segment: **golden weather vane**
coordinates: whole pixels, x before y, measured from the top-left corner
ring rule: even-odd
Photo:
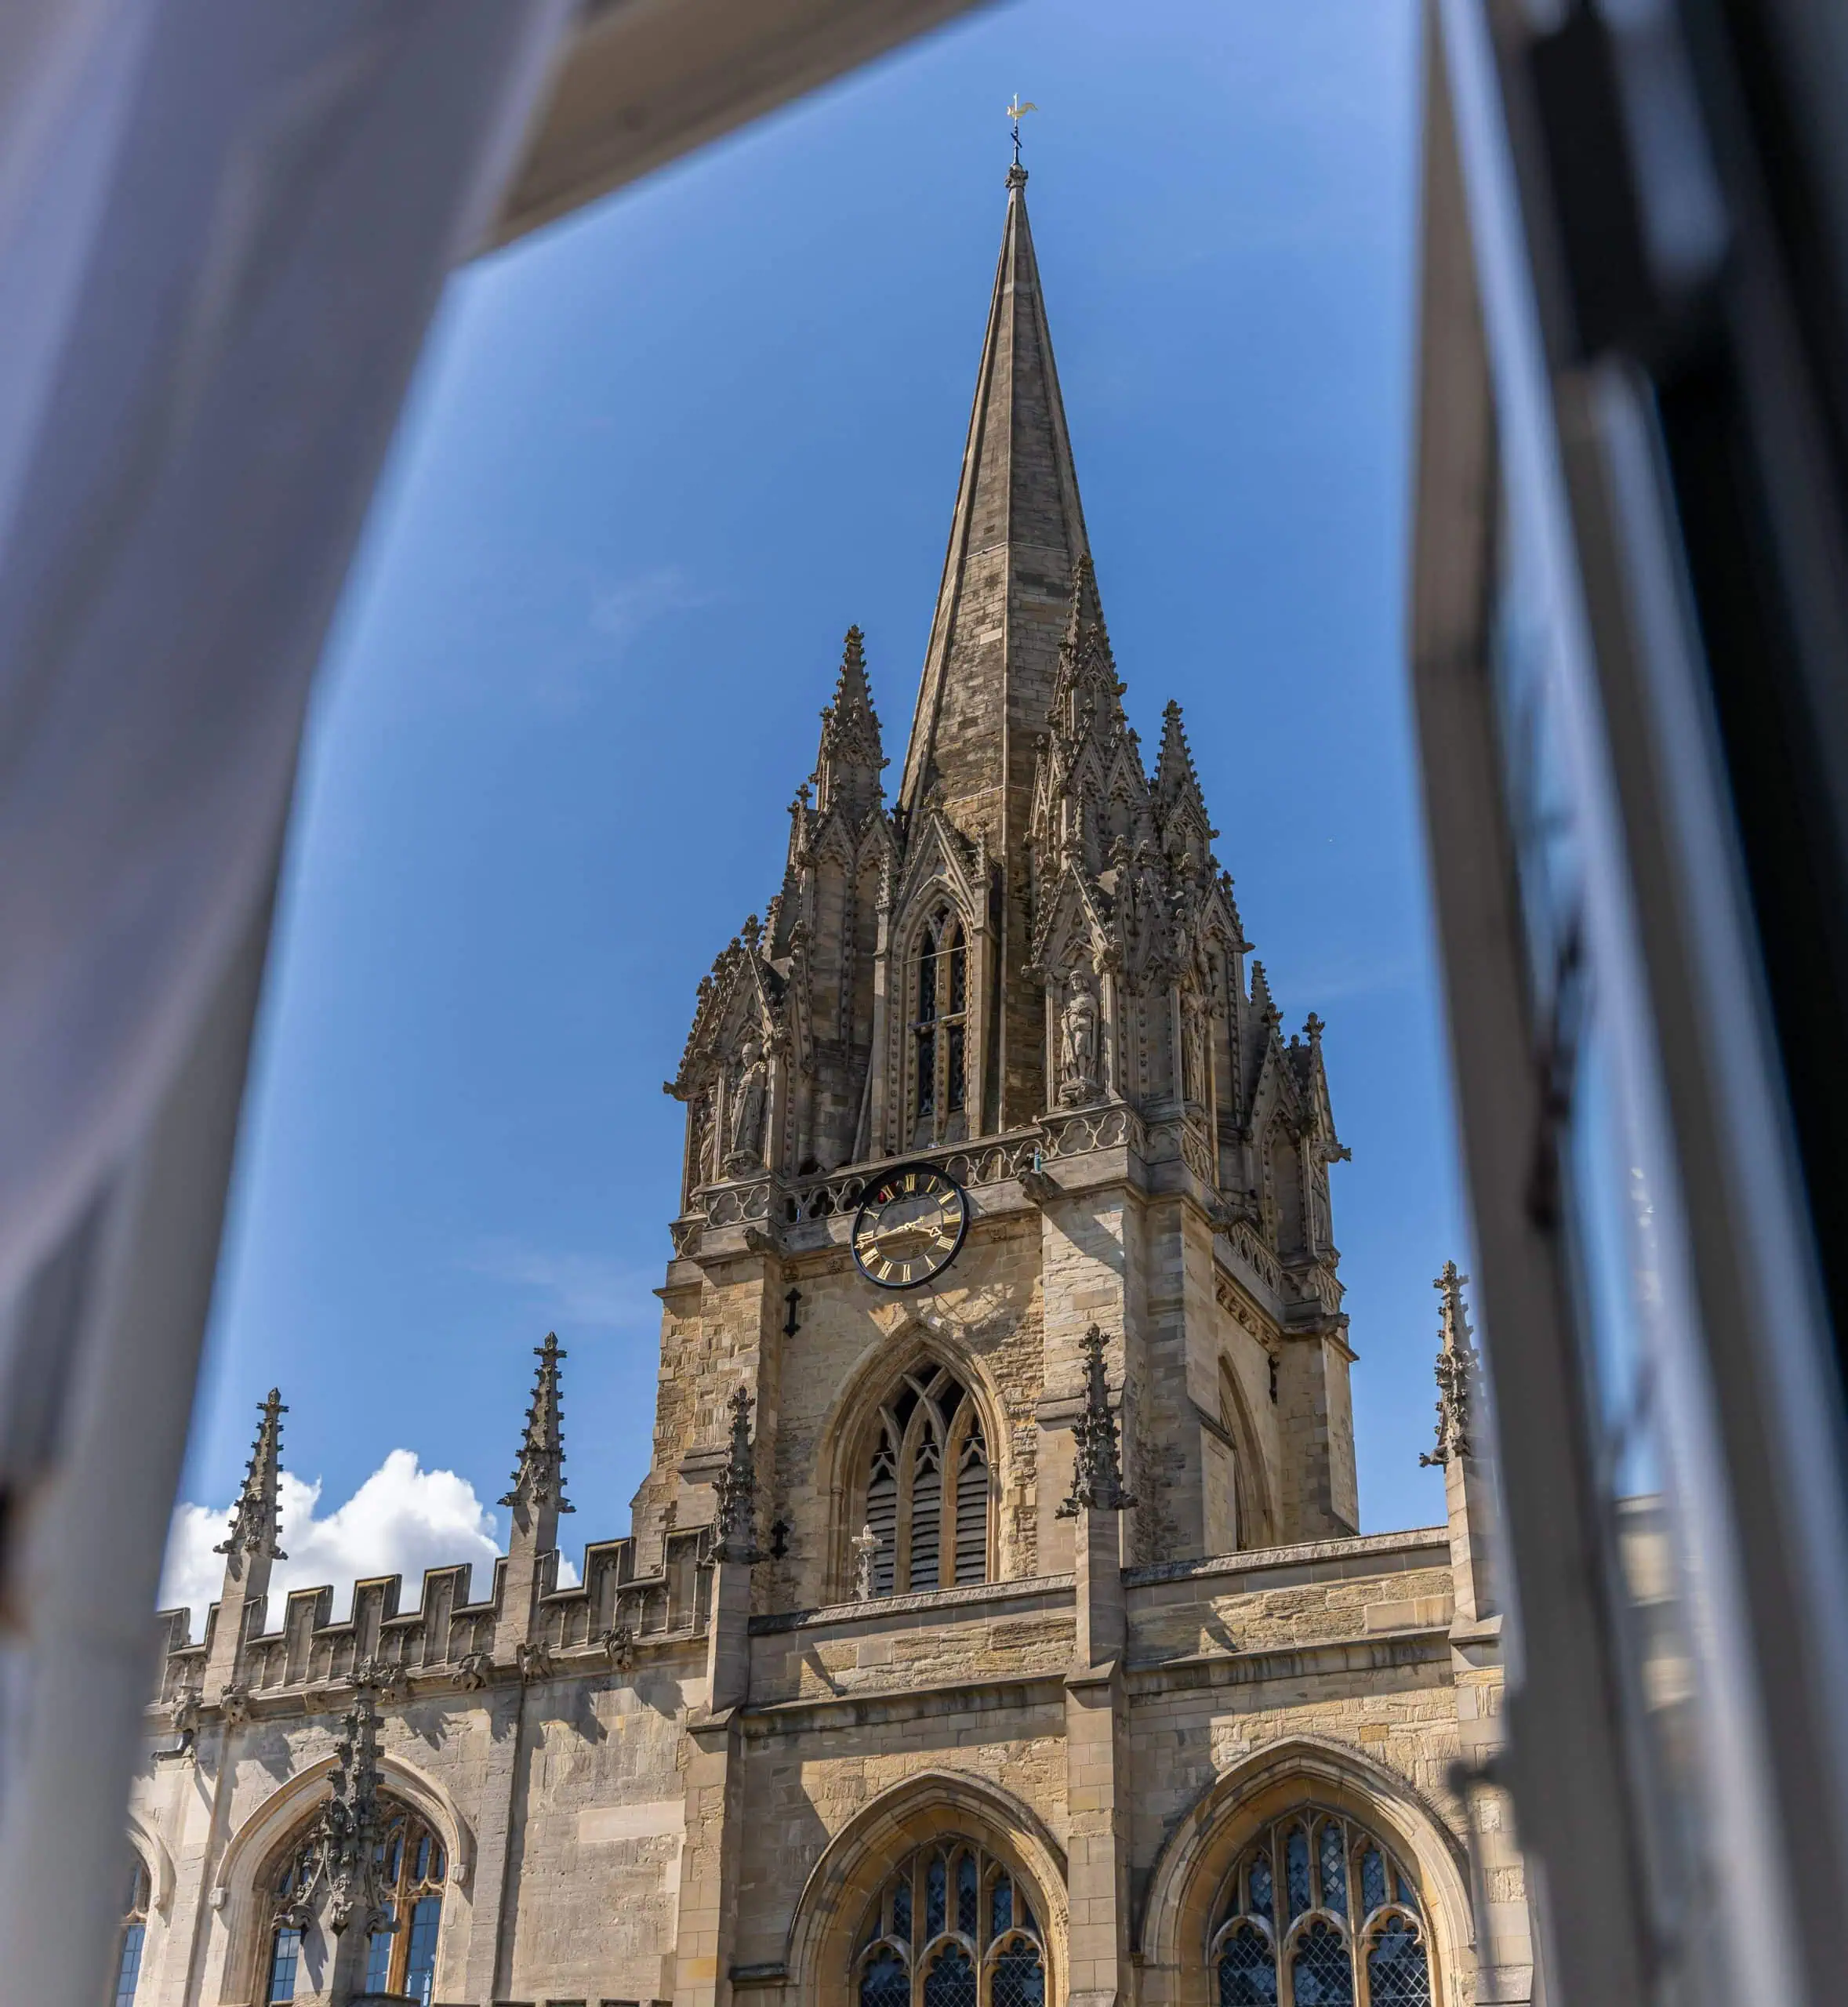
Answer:
[[[1014,151],[1014,165],[1018,168],[1021,164],[1021,138],[1019,121],[1023,115],[1038,110],[1037,105],[1029,101],[1022,103],[1017,91],[1006,110],[1006,114],[1011,122],[1011,138]]]

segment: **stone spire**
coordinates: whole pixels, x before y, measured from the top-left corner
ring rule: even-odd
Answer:
[[[558,1363],[567,1356],[550,1332],[543,1345],[533,1349],[539,1362],[519,1456],[508,1493],[498,1501],[510,1509],[509,1552],[500,1574],[493,1652],[497,1663],[512,1663],[532,1636],[538,1600],[554,1583],[559,1515],[575,1510],[563,1496],[563,1440]]]
[[[279,1546],[279,1488],[280,1417],[289,1410],[280,1401],[279,1390],[273,1388],[259,1408],[262,1417],[227,1538],[212,1550],[230,1558],[229,1572],[241,1573],[246,1557],[266,1562],[287,1559]]]
[[[210,1702],[221,1701],[228,1690],[241,1688],[245,1639],[260,1626],[274,1562],[287,1559],[279,1544],[280,1417],[288,1411],[274,1388],[259,1406],[261,1418],[227,1536],[213,1550],[226,1557],[222,1587],[212,1624],[199,1697]]]
[[[913,830],[926,806],[938,804],[963,837],[1000,862],[1005,887],[999,927],[1004,1005],[998,1026],[999,1127],[1034,1117],[1044,1105],[1042,1002],[1022,975],[1029,949],[1026,878],[1021,855],[1030,826],[1037,746],[1048,720],[1073,574],[1089,549],[1026,205],[1026,171],[1009,169],[1006,220],[946,560],[899,797],[904,826]]]
[[[1000,849],[1009,822],[1022,827],[1036,736],[1045,721],[1074,569],[1088,546],[1025,200],[1026,170],[1010,169],[1005,225],[949,540],[901,790],[902,807],[915,811],[935,771],[945,803],[966,835],[986,834],[991,849]]]
[[[862,633],[856,625],[848,630],[834,699],[822,712],[822,736],[815,776],[816,815],[840,812],[856,826],[884,795],[880,776],[885,764],[879,724],[873,704],[866,670]]]
[[[1440,1292],[1440,1346],[1434,1370],[1439,1389],[1436,1444],[1431,1452],[1420,1455],[1421,1467],[1442,1466],[1472,1456],[1471,1414],[1478,1363],[1461,1290],[1469,1278],[1460,1274],[1453,1260],[1448,1262],[1433,1286]]]
[[[519,1457],[513,1474],[510,1491],[497,1502],[512,1508],[551,1509],[554,1514],[575,1511],[565,1498],[562,1468],[564,1457],[558,1363],[568,1356],[558,1345],[555,1333],[548,1333],[542,1346],[534,1348],[539,1363]]]
[[[1443,1469],[1456,1618],[1452,1638],[1494,1620],[1498,1605],[1494,1575],[1496,1506],[1494,1484],[1486,1459],[1488,1418],[1485,1412],[1480,1359],[1474,1345],[1464,1295],[1468,1279],[1449,1261],[1434,1284],[1440,1296],[1440,1349],[1435,1370],[1439,1392],[1436,1443],[1419,1464]]]
[[[1163,735],[1156,768],[1153,791],[1165,848],[1171,858],[1185,850],[1200,865],[1212,866],[1211,844],[1218,833],[1211,827],[1194,762],[1186,737],[1180,706],[1172,700],[1164,708]]]

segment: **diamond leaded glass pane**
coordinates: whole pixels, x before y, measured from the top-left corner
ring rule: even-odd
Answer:
[[[1360,1866],[1363,1908],[1369,1914],[1387,1900],[1386,1871],[1383,1857],[1376,1848],[1369,1847],[1362,1857]]]
[[[1331,1926],[1316,1922],[1298,1939],[1291,1961],[1292,1989],[1295,2007],[1352,2007],[1354,1996],[1352,1971],[1346,1940]]]
[[[960,1947],[953,1943],[945,1947],[933,1960],[924,1979],[923,2007],[977,2007],[976,1971],[973,1964]]]
[[[909,1874],[908,1870],[900,1878],[894,1891],[891,1909],[893,1935],[907,1943],[910,1941],[912,1929],[912,1893]]]
[[[909,1973],[904,1962],[889,1947],[877,1951],[862,1969],[859,1991],[859,2007],[909,2007],[910,1991]]]
[[[1369,1991],[1374,2007],[1431,2007],[1432,1998],[1425,1950],[1418,1933],[1400,1917],[1389,1917],[1374,1940],[1367,1960]]]
[[[1344,1835],[1338,1820],[1331,1820],[1323,1822],[1320,1831],[1319,1846],[1322,1906],[1343,1917],[1347,1914],[1347,1886]]]
[[[1311,1907],[1309,1841],[1305,1830],[1299,1825],[1291,1828],[1286,1843],[1286,1878],[1291,1922]]]
[[[1017,1937],[1011,1940],[994,1962],[990,1975],[990,2007],[1044,2007],[1045,1985],[1044,1966],[1037,1947],[1025,1939]]]
[[[927,1943],[942,1932],[946,1926],[947,1882],[946,1862],[942,1854],[933,1856],[928,1866],[926,1878],[926,1918],[924,1935]]]
[[[1222,1944],[1218,1963],[1219,2007],[1274,2007],[1280,1996],[1276,1962],[1270,1945],[1257,1929],[1247,1924],[1237,1926]]]
[[[1249,1911],[1274,1926],[1276,1921],[1275,1891],[1268,1845],[1252,1860],[1248,1873]]]
[[[977,1864],[972,1854],[964,1853],[958,1862],[957,1873],[957,1930],[973,1940],[978,1928],[978,1880]]]
[[[991,1935],[998,1937],[1011,1927],[1013,1922],[1013,1891],[1011,1880],[1004,1873],[997,1875],[991,1893]]]

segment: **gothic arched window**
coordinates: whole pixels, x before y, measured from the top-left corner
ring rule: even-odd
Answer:
[[[915,1147],[965,1132],[968,1002],[968,954],[962,927],[947,907],[935,913],[919,938],[913,977],[912,1143]]]
[[[447,1861],[442,1841],[430,1826],[404,1804],[383,1795],[379,1802],[379,1835],[375,1849],[378,1892],[387,1922],[368,1937],[364,1991],[405,1996],[428,2007],[432,1994]],[[262,2003],[269,2007],[294,1998],[315,1882],[317,1835],[311,1831],[298,1837],[278,1859],[270,1880],[270,1914]]]
[[[390,1922],[369,1938],[365,1991],[406,1996],[429,2007],[434,1980],[446,1863],[441,1841],[428,1824],[405,1807],[387,1800],[383,1804],[383,1835],[377,1844],[378,1883]]]
[[[865,1521],[877,1544],[873,1555],[873,1591],[877,1595],[932,1589],[989,1579],[990,1461],[980,1414],[961,1383],[946,1369],[927,1363],[906,1374],[878,1411],[866,1475]]]
[[[300,1835],[277,1862],[270,1882],[270,1912],[263,1989],[259,1998],[267,2005],[293,2000],[301,1960],[308,1898],[315,1878],[316,1838],[311,1831]]]
[[[1338,1814],[1307,1808],[1276,1821],[1247,1848],[1222,1894],[1209,1957],[1217,1972],[1219,2007],[1432,2007],[1427,1933],[1413,1885],[1392,1854],[1367,1829]]]
[[[858,2007],[1046,2007],[1047,1979],[1043,1932],[1028,1893],[1008,1869],[970,1841],[951,1838],[917,1849],[898,1867],[870,1905],[857,1942],[854,1973]]]
[[[151,1896],[149,1872],[137,1855],[132,1864],[121,1932],[114,2007],[132,2007],[139,1980]]]

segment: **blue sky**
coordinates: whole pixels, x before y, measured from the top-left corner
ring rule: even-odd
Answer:
[[[1416,142],[1414,10],[1408,0],[1316,0],[1296,7],[1034,2],[970,21],[468,271],[452,285],[414,394],[335,634],[313,724],[184,1498],[222,1505],[241,1472],[255,1400],[275,1381],[289,1404],[285,1460],[332,1512],[403,1450],[491,1502],[506,1486],[537,1341],[554,1327],[565,1342],[572,1541],[620,1532],[648,1454],[660,1281],[677,1179],[681,1109],[666,1098],[699,975],[779,880],[790,797],[808,771],[844,628],[860,623],[896,773],[938,579],[1003,212],[1008,95],[1028,95],[1029,199],[1103,598],[1133,721],[1153,746],[1165,699],[1179,698],[1245,923],[1291,1026],[1321,1012],[1338,1122],[1354,1160],[1335,1173],[1336,1224],[1352,1322],[1363,1516],[1370,1530],[1440,1518],[1442,1490],[1415,1462],[1429,1435],[1438,1267],[1464,1253],[1402,666]]]

